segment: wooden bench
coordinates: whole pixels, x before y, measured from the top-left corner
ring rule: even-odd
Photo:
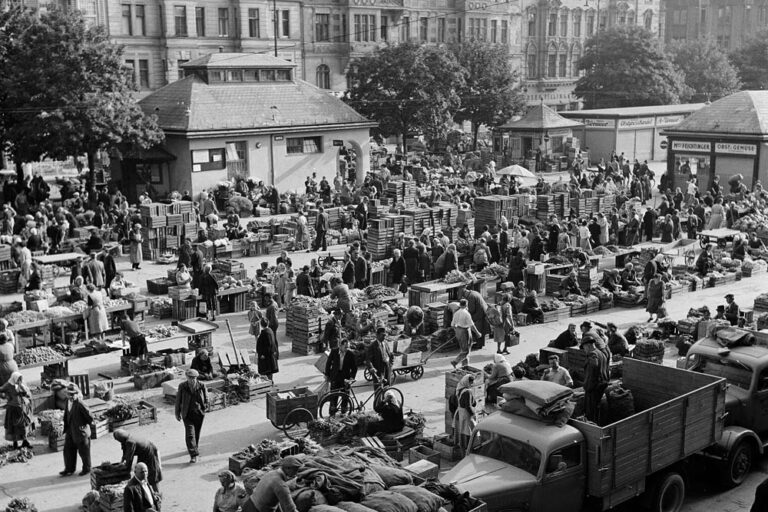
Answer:
[[[363,446],[373,448],[384,449],[384,445],[380,439],[376,437],[362,437],[361,440]]]
[[[400,443],[405,448],[409,448],[415,444],[416,431],[409,427],[404,427],[401,431],[388,434],[379,434],[377,437],[385,444],[396,442]]]

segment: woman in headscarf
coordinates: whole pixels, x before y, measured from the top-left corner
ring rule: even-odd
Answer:
[[[14,332],[10,330],[8,321],[5,319],[0,319],[0,334],[4,334],[6,337],[6,341],[11,344],[15,351],[16,348],[16,344]],[[2,383],[0,381],[0,386]]]
[[[83,276],[77,276],[74,281],[70,288],[70,302],[83,301],[87,300],[88,293],[84,283],[84,279]]]
[[[264,317],[255,300],[250,303],[248,314],[249,328],[249,334],[255,337],[257,341],[261,332],[261,321]]]
[[[266,377],[270,380],[273,380],[273,374],[278,373],[279,369],[278,365],[279,353],[275,334],[272,329],[268,326],[266,319],[261,319],[261,331],[257,340],[256,347],[258,374]]]
[[[511,366],[502,353],[494,354],[492,367],[490,372],[485,372],[486,376],[486,403],[495,405],[499,396],[502,396],[499,392],[499,387],[511,381],[512,371]]]
[[[140,269],[140,265],[143,261],[142,246],[143,239],[140,230],[141,228],[141,224],[135,223],[132,230],[129,234],[130,248],[130,261],[132,265],[132,269],[136,270]]]
[[[405,425],[403,415],[402,405],[398,402],[397,397],[394,391],[388,389],[384,394],[381,400],[374,404],[374,410],[381,416],[382,420],[369,422],[367,426],[367,432],[371,435],[378,433],[392,433],[401,431]]]
[[[470,435],[476,424],[476,413],[475,411],[476,401],[473,395],[472,388],[474,385],[474,375],[469,374],[464,376],[459,382],[455,391],[457,406],[453,418],[454,442],[460,446],[464,452],[469,444]]]
[[[646,310],[649,314],[648,322],[653,321],[653,316],[656,315],[658,320],[660,311],[663,307],[664,303],[664,283],[661,278],[661,274],[656,273],[647,285],[646,294],[647,303]]]
[[[89,285],[89,292],[87,301],[89,308],[87,314],[88,329],[90,334],[100,339],[104,338],[104,334],[109,328],[109,324],[107,316],[106,309],[103,304],[104,299],[102,292]]]
[[[218,475],[221,486],[216,492],[214,500],[213,512],[237,512],[241,510],[241,506],[247,501],[249,497],[244,486],[236,481],[234,473],[228,470],[222,470]]]
[[[7,382],[0,387],[0,395],[4,396],[7,400],[4,426],[6,441],[13,442],[13,448],[17,450],[20,440],[24,448],[32,448],[27,439],[27,435],[32,421],[32,412],[30,398],[30,390],[23,381],[22,374],[15,370],[10,376]]]

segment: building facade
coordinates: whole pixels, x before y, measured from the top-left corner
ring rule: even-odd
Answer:
[[[730,51],[738,48],[768,25],[768,2],[747,0],[737,3],[720,0],[667,0],[667,9],[665,37],[666,42],[692,40],[704,37],[714,39],[723,50]]]
[[[578,99],[572,94],[579,76],[578,62],[583,53],[586,40],[600,31],[618,25],[640,25],[663,38],[663,14],[660,0],[535,0],[528,3],[522,0],[523,4],[522,32],[523,36],[522,59],[524,63],[521,70],[525,79],[526,97],[529,104],[543,100],[548,105],[560,110],[574,110],[580,107]]]

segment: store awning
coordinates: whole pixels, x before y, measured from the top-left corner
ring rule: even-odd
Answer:
[[[123,161],[129,161],[147,163],[164,163],[176,160],[176,156],[171,153],[161,146],[154,146],[148,149],[133,149],[123,155]]]
[[[515,121],[510,121],[497,128],[503,131],[528,131],[543,132],[549,130],[563,129],[581,127],[582,123],[572,120],[564,118],[551,108],[543,104],[539,104],[529,109],[523,117]]]

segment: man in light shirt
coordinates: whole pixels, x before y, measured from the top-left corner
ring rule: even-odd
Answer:
[[[559,365],[559,357],[553,354],[548,357],[550,367],[543,373],[542,380],[562,385],[568,387],[573,387],[573,380],[567,369],[564,368]]]
[[[460,362],[464,368],[468,366],[473,334],[479,336],[479,332],[476,327],[471,315],[468,310],[468,301],[465,299],[460,299],[459,308],[453,315],[451,325],[454,329],[456,333],[456,337],[460,350],[459,354],[451,363],[455,369]]]

